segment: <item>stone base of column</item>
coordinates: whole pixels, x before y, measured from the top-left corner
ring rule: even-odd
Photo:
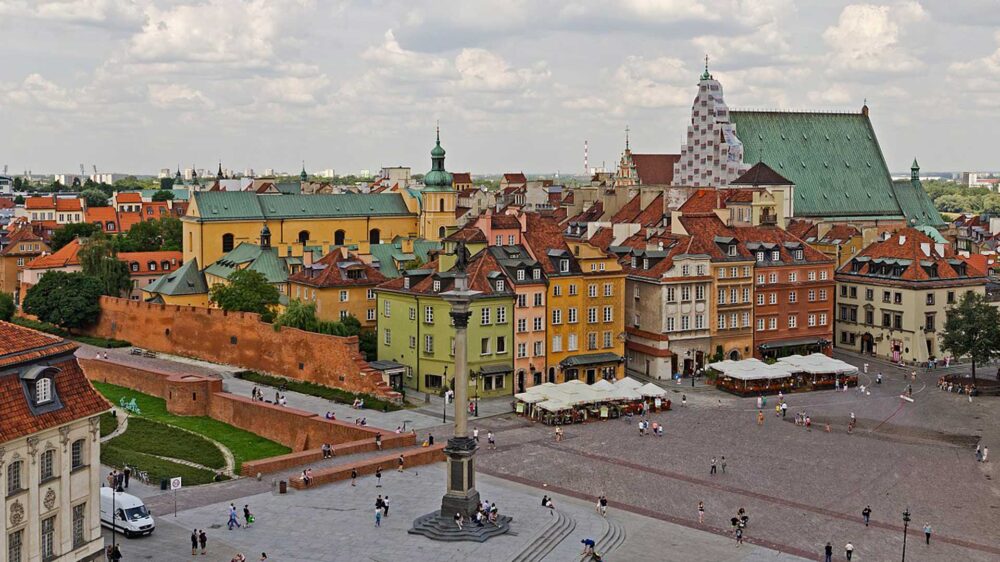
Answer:
[[[512,518],[504,515],[499,515],[496,524],[485,522],[482,527],[477,526],[474,521],[463,521],[463,528],[459,529],[454,519],[454,512],[450,515],[443,515],[439,512],[433,512],[413,520],[413,527],[407,533],[425,536],[433,540],[449,542],[461,541],[484,542],[489,539],[509,532]]]

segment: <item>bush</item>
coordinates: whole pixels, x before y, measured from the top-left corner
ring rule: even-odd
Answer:
[[[277,388],[284,385],[287,390],[346,404],[352,404],[356,398],[362,398],[365,403],[365,407],[377,410],[396,411],[402,409],[399,405],[369,395],[353,393],[345,390],[330,387],[309,382],[283,378],[259,373],[252,371],[242,371],[234,374],[238,378],[253,382],[260,385],[265,385]]]
[[[105,437],[113,432],[117,429],[118,421],[118,417],[109,412],[106,412],[100,416],[100,437]]]
[[[0,292],[0,321],[10,321],[16,310],[16,308],[12,294]]]

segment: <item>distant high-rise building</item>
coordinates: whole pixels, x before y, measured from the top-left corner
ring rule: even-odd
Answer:
[[[335,170],[331,168],[320,171],[317,175],[322,178],[331,179],[336,177]]]
[[[366,179],[370,179],[371,177],[371,173],[369,169],[362,169],[358,174],[360,178]]]

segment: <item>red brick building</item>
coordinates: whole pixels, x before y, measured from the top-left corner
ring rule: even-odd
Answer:
[[[834,277],[835,261],[790,233],[774,226],[732,228],[737,236],[754,258],[755,294],[753,314],[754,338],[753,353],[756,358],[773,357],[820,352],[830,354],[833,337],[835,282]]]

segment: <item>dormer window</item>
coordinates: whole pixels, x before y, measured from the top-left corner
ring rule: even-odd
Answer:
[[[534,270],[533,268],[533,279],[540,279],[541,275],[541,271],[539,268],[535,268]]]
[[[637,267],[637,258],[634,256],[632,256],[631,259],[631,267],[633,268]]]
[[[649,260],[648,258],[644,258],[643,261],[643,268],[644,270],[648,270],[649,268]]]
[[[35,380],[35,405],[43,405],[52,401],[52,382],[51,378],[46,377]]]
[[[764,262],[765,260],[765,252],[763,251],[757,251],[756,254],[756,261],[759,262]]]
[[[798,249],[794,250],[794,259],[797,260],[802,260],[804,257],[804,251],[801,249]]]
[[[409,289],[410,287],[410,278],[406,277],[408,278],[404,278],[404,289]]]
[[[505,289],[505,281],[501,279],[496,281],[496,290],[499,291],[504,291]]]
[[[727,249],[727,255],[733,257],[737,256],[737,248],[735,244],[730,244]]]
[[[440,280],[434,280],[433,283],[433,291],[436,292],[440,292],[441,288],[441,284]]]
[[[157,270],[157,266],[156,262],[150,261],[152,262],[148,262],[148,269],[151,271],[155,271]]]
[[[780,251],[778,250],[773,250],[771,253],[771,260],[774,261],[779,261],[780,259]]]
[[[559,263],[560,267],[560,272],[563,273],[568,273],[569,271],[569,260],[567,259],[561,259]]]
[[[517,280],[521,281],[525,279],[525,271],[522,269],[518,269],[516,274]]]
[[[139,270],[139,265],[137,262],[133,262],[130,264],[130,268],[132,272],[138,272]]]

